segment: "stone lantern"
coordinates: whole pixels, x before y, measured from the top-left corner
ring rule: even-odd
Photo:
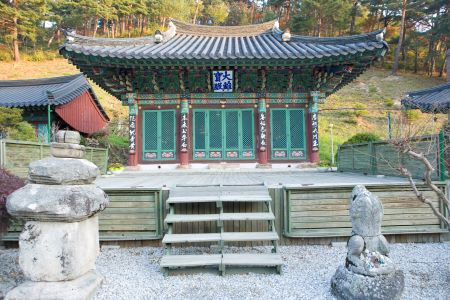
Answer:
[[[95,271],[95,262],[99,252],[99,230],[97,213],[104,210],[109,201],[107,195],[93,183],[99,173],[98,167],[89,161],[82,158],[85,150],[80,144],[80,136],[78,132],[70,131],[59,131],[55,137],[56,142],[51,144],[51,156],[31,163],[29,167],[29,184],[11,194],[7,199],[7,211],[14,217],[27,221],[19,238],[19,264],[28,280],[8,293],[5,299],[90,299],[103,280],[102,276]]]

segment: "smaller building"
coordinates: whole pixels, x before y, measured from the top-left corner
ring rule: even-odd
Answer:
[[[405,98],[403,98],[401,102],[403,106],[409,109],[419,109],[423,112],[428,113],[450,113],[450,81],[448,83],[426,89],[411,92],[407,94]]]
[[[89,83],[81,72],[75,75],[49,78],[22,80],[12,80],[0,81],[0,106],[16,108],[20,108],[24,110],[23,114],[24,120],[32,124],[35,128],[38,139],[42,141],[48,141],[52,124],[63,130],[66,128],[78,131],[83,134],[90,135],[103,129],[109,120],[108,116],[102,107],[97,97]]]

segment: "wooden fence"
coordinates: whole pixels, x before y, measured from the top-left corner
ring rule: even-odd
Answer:
[[[337,165],[338,171],[347,172],[363,173],[373,175],[400,176],[400,172],[396,170],[400,165],[406,167],[411,173],[415,179],[422,179],[424,174],[425,168],[420,162],[412,159],[407,155],[399,153],[392,144],[387,141],[378,141],[358,144],[340,145],[338,149]],[[411,143],[413,149],[419,152],[423,152],[432,164],[435,170],[432,175],[432,180],[444,180],[445,176],[444,155],[443,136],[439,135],[434,135],[430,136],[425,136],[414,139]]]
[[[285,197],[284,235],[291,237],[314,238],[319,237],[350,236],[352,227],[349,215],[349,197],[354,185],[343,185],[339,186],[319,187],[286,186],[285,191]],[[410,234],[441,233],[448,232],[443,224],[432,212],[431,208],[418,200],[408,184],[373,184],[365,186],[383,202],[384,214],[382,225],[382,233],[386,235],[397,234]],[[446,216],[447,210],[434,192],[430,190],[423,184],[418,184],[418,189]],[[445,182],[437,185],[447,194]]]
[[[19,141],[0,139],[0,167],[7,169],[12,173],[20,177],[27,177],[29,164],[34,161],[50,156],[50,145],[41,143]],[[85,158],[98,166],[102,174],[106,173],[108,164],[108,150],[103,148],[91,148],[87,147],[86,150]]]
[[[353,185],[309,186],[288,185],[268,188],[272,199],[272,209],[276,218],[275,222],[281,245],[316,244],[327,244],[331,241],[345,241],[351,233],[351,226],[348,201]],[[163,221],[167,212],[165,203],[170,191],[158,189],[147,189],[128,188],[124,189],[104,189],[110,198],[110,205],[99,214],[100,241],[154,241],[155,245],[159,244],[164,232]],[[390,241],[409,242],[437,242],[445,238],[443,234],[449,232],[433,213],[431,209],[417,200],[408,184],[377,184],[365,185],[368,189],[380,198],[384,206],[384,214],[382,231]],[[198,223],[186,223],[175,228],[176,233],[217,232],[216,222],[200,222]],[[267,224],[259,222],[232,221],[226,224],[225,230],[247,232],[268,230]],[[218,207],[213,203],[197,203],[195,204],[180,204],[178,211],[184,214],[200,213],[202,214],[215,213]],[[226,211],[241,212],[262,211],[261,203],[228,203]],[[423,184],[418,184],[419,190],[423,192],[445,216],[448,212],[443,203]],[[16,241],[23,225],[18,223],[9,228],[9,233],[4,237],[4,241]],[[262,245],[264,242],[240,243],[231,245],[248,246]],[[447,186],[443,183],[438,183],[439,187],[447,194]]]
[[[107,208],[99,214],[99,235],[101,241],[118,241],[137,240],[141,241],[148,240],[161,239],[163,230],[163,216],[162,193],[160,189],[150,189],[123,188],[119,189],[104,189],[109,196],[110,202]],[[23,222],[15,221],[9,228],[8,233],[3,238],[4,241],[16,241],[23,227]]]

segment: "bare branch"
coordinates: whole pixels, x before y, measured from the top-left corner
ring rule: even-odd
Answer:
[[[403,175],[407,177],[413,190],[413,191],[418,199],[422,202],[426,204],[431,208],[433,212],[440,220],[446,224],[448,230],[450,231],[450,221],[435,207],[434,206],[431,200],[425,197],[422,192],[419,191],[416,184],[413,179],[411,174],[406,168],[402,167],[401,166],[400,171]],[[433,184],[434,187],[441,193],[443,192]],[[435,189],[432,190],[438,193]],[[440,195],[439,198],[441,198]],[[445,199],[445,194],[444,197]]]

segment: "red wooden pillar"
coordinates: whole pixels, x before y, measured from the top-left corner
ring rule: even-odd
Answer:
[[[134,102],[134,98],[128,98],[129,108],[129,145],[128,162],[128,166],[137,166],[138,164],[137,144],[138,128],[139,120],[138,111],[138,107]]]
[[[259,156],[258,163],[261,165],[267,165],[268,163],[267,139],[267,128],[266,107],[266,103],[264,98],[260,98],[258,102],[258,125],[259,139],[258,152],[258,158]]]
[[[189,168],[189,151],[188,153],[189,146],[189,139],[190,141],[189,132],[190,132],[189,127],[189,116],[188,118],[189,110],[189,104],[187,99],[182,99],[181,102],[180,125],[180,168]]]
[[[310,138],[311,136],[310,143],[310,161],[313,163],[318,163],[320,159],[319,156],[319,143],[318,120],[318,109],[319,97],[320,93],[314,90],[311,94],[311,100],[309,106],[309,118]]]

